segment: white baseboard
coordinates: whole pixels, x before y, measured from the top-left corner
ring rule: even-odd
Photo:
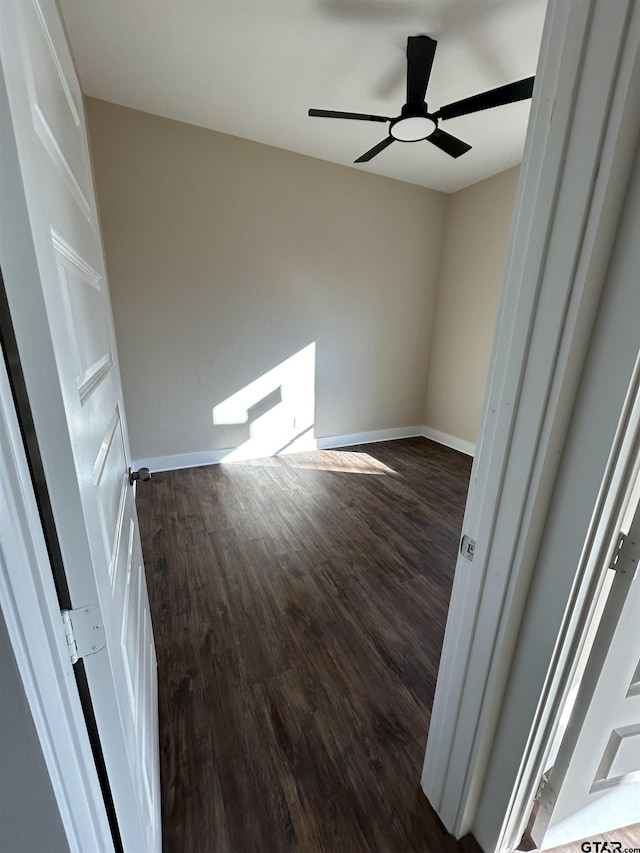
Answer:
[[[319,437],[316,439],[318,449],[330,449],[392,440],[404,438],[420,436],[423,428],[419,426],[412,427],[403,427],[371,431],[359,433]]]
[[[324,450],[421,436],[469,455],[474,456],[475,445],[471,443],[439,431],[423,426],[414,426],[370,431],[358,433],[319,437],[306,445],[304,449],[315,449]],[[153,473],[222,463],[228,456],[237,462],[245,457],[236,448],[215,450],[172,455],[135,460],[133,464],[134,468],[147,467]]]
[[[423,426],[418,434],[424,437],[473,457],[475,454],[476,444],[429,427]]]
[[[136,470],[142,467],[147,467],[152,473],[196,467],[215,464],[219,463],[229,454],[230,450],[225,449],[218,450],[187,453],[158,457],[138,459],[133,462],[133,466]]]

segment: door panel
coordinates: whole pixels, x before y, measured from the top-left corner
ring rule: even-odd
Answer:
[[[61,447],[69,446],[72,459],[64,502],[59,496],[63,484],[48,482],[73,607],[99,604],[107,642],[104,650],[83,660],[120,830],[126,851],[160,850],[159,785],[156,662],[133,490],[128,481],[130,455],[106,274],[97,221],[81,94],[56,7],[52,0],[3,2],[0,55],[8,93],[40,281],[29,283],[44,306],[44,323],[55,357],[58,387],[38,385],[38,350],[29,327],[16,325],[16,337],[26,369],[29,397],[57,397],[62,403],[62,418],[36,421],[36,432],[55,431]],[[49,435],[41,442],[44,467],[56,449]],[[23,298],[8,292],[9,300]]]
[[[640,767],[638,759],[640,755],[640,722],[626,726],[622,726],[613,729],[605,746],[600,764],[599,764],[590,787],[590,793],[617,787],[640,779]]]
[[[95,489],[97,507],[110,582],[114,590],[118,579],[117,565],[120,548],[128,488],[128,483],[126,478],[127,464],[119,406],[117,403],[101,442],[93,469],[93,482]]]
[[[125,589],[121,638],[121,651],[124,664],[130,709],[133,724],[137,725],[138,710],[139,668],[140,658],[137,650],[143,647],[143,639],[140,634],[143,629],[143,620],[138,618],[140,610],[140,589],[141,575],[133,561],[133,551],[135,531],[135,526],[131,518],[129,527],[126,566]]]
[[[83,403],[113,366],[113,358],[108,323],[108,297],[103,278],[58,235],[53,233],[52,240],[57,262],[60,287],[60,296],[64,309],[69,341],[75,361],[76,381],[80,402]]]
[[[33,14],[29,13],[22,20],[21,44],[24,55],[28,55],[29,62],[24,69],[34,130],[41,143],[93,230],[97,230],[92,188],[91,172],[86,143],[82,104],[82,95],[61,29],[57,12],[53,4],[33,2]]]

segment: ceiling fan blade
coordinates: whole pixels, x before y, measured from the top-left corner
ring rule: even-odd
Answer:
[[[427,36],[409,36],[407,42],[407,104],[421,104],[425,101],[425,97],[437,45],[435,40]]]
[[[314,109],[310,109],[307,115],[314,117],[321,117],[343,119],[348,119],[368,121],[379,122],[387,122],[391,120],[388,117],[366,114],[347,112]]]
[[[447,154],[454,158],[458,158],[470,150],[472,146],[438,128],[426,139]]]
[[[452,103],[443,107],[435,113],[434,117],[444,120],[531,98],[535,77],[530,77]]]
[[[368,162],[374,157],[395,141],[393,137],[389,136],[383,140],[360,157],[353,162],[356,163]]]

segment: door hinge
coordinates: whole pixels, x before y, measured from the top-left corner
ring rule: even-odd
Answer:
[[[624,548],[625,544],[627,540],[627,535],[621,532],[618,537],[615,549],[610,563],[608,568],[616,570],[619,568],[620,557]]]
[[[462,538],[460,548],[461,552],[468,560],[473,561],[476,545],[476,541],[469,536],[465,534]]]
[[[634,575],[636,571],[640,557],[640,543],[637,536],[628,535],[621,532],[618,537],[613,556],[609,564],[609,568],[621,573]]]
[[[98,606],[85,606],[71,610],[62,610],[61,614],[69,655],[73,665],[80,659],[95,654],[106,646],[106,638],[101,613]]]

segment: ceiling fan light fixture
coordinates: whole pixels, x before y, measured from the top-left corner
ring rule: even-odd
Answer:
[[[426,116],[409,116],[411,117],[400,118],[391,125],[389,133],[394,139],[405,142],[411,142],[423,140],[429,137],[437,129],[437,124],[435,120]]]
[[[532,97],[534,76],[474,95],[441,107],[437,112],[429,113],[426,98],[437,42],[427,35],[408,36],[407,45],[407,99],[398,117],[393,118],[371,114],[312,109],[308,110],[310,116],[390,123],[388,136],[355,160],[355,164],[366,163],[382,152],[395,141],[414,142],[425,140],[455,160],[471,150],[471,145],[451,134],[440,129],[438,122],[521,101]]]

